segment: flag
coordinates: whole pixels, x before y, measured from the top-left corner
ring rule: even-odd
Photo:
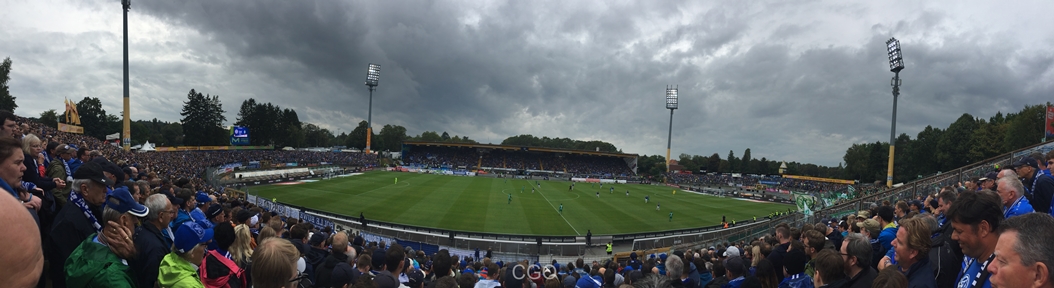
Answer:
[[[114,134],[110,134],[106,135],[106,140],[115,140],[120,138],[120,133],[112,133]]]

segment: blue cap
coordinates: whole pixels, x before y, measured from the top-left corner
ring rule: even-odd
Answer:
[[[196,195],[196,201],[197,201],[199,205],[211,202],[211,198],[206,193],[202,192],[198,192]]]
[[[180,226],[175,233],[174,245],[178,253],[186,253],[199,244],[209,242],[213,237],[213,230],[209,228],[204,228],[199,224],[192,221],[187,221]]]
[[[664,261],[668,258],[668,255],[665,253],[663,253],[659,255],[659,258]]]
[[[129,213],[138,217],[143,217],[147,216],[149,209],[135,201],[127,187],[120,187],[109,192],[106,197],[106,206],[121,213]]]

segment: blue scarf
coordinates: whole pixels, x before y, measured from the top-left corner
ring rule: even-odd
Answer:
[[[75,191],[69,194],[69,202],[75,204],[82,212],[89,221],[90,221],[97,233],[101,233],[102,229],[102,225],[98,220],[93,214],[86,203],[86,202],[79,192]]]
[[[10,193],[17,199],[21,200],[18,195],[18,194],[6,181],[0,180],[0,188],[1,188]]]

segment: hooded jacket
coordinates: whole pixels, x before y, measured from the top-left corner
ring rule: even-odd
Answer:
[[[343,253],[330,253],[324,260],[320,267],[316,267],[315,271],[317,275],[315,285],[321,287],[330,287],[331,277],[333,269],[340,263],[348,263],[348,256]]]
[[[71,288],[94,287],[136,287],[129,266],[113,253],[105,246],[94,241],[95,233],[79,245],[65,262],[66,280],[66,285]]]
[[[204,288],[204,285],[200,281],[196,266],[188,262],[173,252],[166,255],[162,260],[159,268],[158,283],[161,287],[184,288]]]

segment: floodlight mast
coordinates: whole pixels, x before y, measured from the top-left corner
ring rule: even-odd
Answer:
[[[123,126],[122,148],[125,152],[130,151],[130,145],[131,141],[130,132],[129,84],[128,49],[128,12],[130,9],[130,4],[131,0],[122,0],[124,40],[123,43],[123,75]]]
[[[886,43],[889,62],[891,72],[895,73],[891,81],[893,100],[892,120],[889,146],[889,150],[886,185],[888,187],[892,187],[893,183],[894,156],[895,146],[895,131],[896,123],[897,101],[900,94],[899,87],[901,83],[899,76],[899,72],[904,68],[903,58],[902,57],[900,43],[896,38],[890,38]]]
[[[678,86],[666,86],[666,108],[670,110],[670,118],[668,134],[668,142],[666,156],[666,167],[668,173],[669,171],[671,159],[670,157],[672,138],[672,121],[674,112],[678,107]]]
[[[367,153],[371,153],[372,121],[372,94],[376,87],[378,86],[380,69],[380,65],[371,63],[368,66],[367,78],[365,83],[368,87],[369,91],[369,106],[367,122],[366,145],[364,151]]]

